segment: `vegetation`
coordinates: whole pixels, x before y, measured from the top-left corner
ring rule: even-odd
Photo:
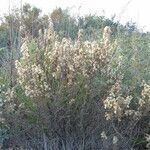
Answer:
[[[0,101],[1,112],[0,114],[1,148],[6,149],[13,148],[14,150],[18,149],[57,150],[121,150],[142,150],[150,148],[150,59],[150,33],[141,33],[134,24],[128,23],[124,26],[117,22],[117,23],[102,16],[91,15],[83,17],[74,18],[70,16],[68,11],[58,8],[51,13],[50,17],[46,15],[42,16],[39,9],[27,4],[23,6],[23,10],[20,17],[18,9],[13,11],[12,15],[4,16],[4,20],[0,27],[0,90],[1,94]]]

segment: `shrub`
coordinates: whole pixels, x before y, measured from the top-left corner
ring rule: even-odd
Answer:
[[[123,63],[126,59],[126,55],[123,55],[117,42],[118,41],[110,42],[110,35],[111,31],[110,27],[105,27],[101,41],[83,41],[83,30],[80,30],[78,34],[78,39],[74,41],[65,38],[60,40],[56,33],[51,29],[47,30],[37,38],[32,39],[29,35],[25,39],[21,49],[22,53],[22,57],[16,61],[17,77],[17,83],[13,89],[13,95],[11,98],[13,104],[6,114],[4,113],[6,123],[10,128],[9,132],[11,133],[12,137],[9,142],[13,143],[13,147],[18,146],[22,146],[25,150],[30,148],[37,149],[65,149],[120,149],[143,148],[144,146],[139,143],[144,140],[145,133],[149,132],[148,124],[149,112],[149,85],[145,83],[139,87],[135,86],[126,91],[124,81],[126,70],[122,71]],[[134,94],[137,93],[134,89],[138,89],[138,95]],[[4,107],[9,108],[10,103]],[[8,95],[9,91],[5,93]]]

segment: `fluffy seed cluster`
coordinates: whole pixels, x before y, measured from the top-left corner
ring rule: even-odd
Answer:
[[[149,114],[150,110],[150,85],[149,85],[145,83],[144,86],[144,87],[141,94],[141,98],[139,100],[139,109],[138,107],[139,111],[141,111],[143,115]]]
[[[122,97],[120,93],[121,89],[120,85],[117,81],[116,83],[112,88],[110,91],[110,95],[104,100],[104,107],[106,110],[106,115],[105,113],[106,120],[109,120],[113,118],[114,117],[118,118],[119,121],[121,121],[121,118],[125,116],[132,116],[134,120],[140,119],[140,118],[143,114],[144,116],[148,114],[149,114],[150,107],[150,86],[148,84],[144,84],[144,87],[141,93],[141,97],[138,102],[138,108],[133,110],[133,109],[130,108],[130,104],[131,104],[133,98],[132,96]]]
[[[68,86],[77,84],[78,77],[82,76],[87,80],[91,78],[96,72],[102,72],[103,70],[108,68],[109,60],[112,52],[113,46],[109,42],[110,27],[106,27],[109,29],[104,29],[103,42],[94,41],[92,42],[87,41],[83,41],[83,30],[79,30],[78,39],[74,42],[69,39],[64,38],[60,42],[55,32],[51,28],[33,42],[37,45],[31,47],[31,43],[29,37],[22,46],[21,50],[22,52],[22,56],[19,61],[16,61],[16,66],[18,74],[18,81],[25,91],[26,95],[35,98],[43,96],[49,96],[54,87],[53,81],[55,80],[64,86]],[[31,52],[34,51],[34,53]]]

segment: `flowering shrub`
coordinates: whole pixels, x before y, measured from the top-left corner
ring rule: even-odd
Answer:
[[[44,96],[47,98],[49,98],[55,89],[59,91],[62,86],[66,88],[69,87],[76,86],[82,82],[87,90],[90,85],[89,82],[93,80],[93,78],[97,73],[106,74],[110,69],[109,63],[111,54],[113,51],[114,46],[109,44],[109,33],[105,33],[106,32],[110,32],[110,27],[106,27],[103,38],[103,42],[101,43],[97,41],[90,42],[86,41],[82,41],[82,32],[80,29],[78,36],[78,40],[74,43],[70,40],[65,38],[61,41],[58,40],[56,35],[53,31],[49,30],[45,34],[42,40],[46,41],[46,45],[40,45],[40,50],[37,44],[36,46],[36,41],[34,41],[35,47],[31,48],[30,45],[30,41],[28,38],[22,46],[22,50],[23,54],[19,61],[16,61],[16,66],[18,74],[18,81],[25,91],[26,95],[36,99],[38,97]],[[56,87],[57,83],[59,87]],[[74,99],[75,97],[70,98]],[[74,96],[76,95],[71,95]],[[55,85],[54,84],[55,81]]]
[[[114,149],[128,149],[136,145],[139,135],[143,138],[145,130],[148,134],[148,125],[146,124],[142,130],[141,124],[144,117],[149,115],[150,93],[150,86],[146,83],[140,87],[140,91],[138,96],[134,96],[134,87],[124,92],[124,86],[123,81],[125,77],[121,69],[123,67],[124,55],[120,53],[117,41],[111,42],[110,41],[111,30],[109,26],[105,27],[101,41],[83,41],[83,30],[80,30],[78,34],[78,39],[74,41],[65,38],[60,40],[56,33],[51,28],[40,34],[38,38],[33,39],[29,36],[25,37],[24,42],[21,48],[22,56],[19,60],[16,61],[17,79],[17,85],[13,88],[13,92],[7,91],[6,96],[12,96],[8,98],[14,99],[15,105],[10,111],[15,113],[20,120],[18,120],[20,126],[18,128],[18,123],[12,121],[13,127],[26,130],[26,132],[20,133],[22,140],[14,136],[16,143],[13,141],[17,146],[17,144],[27,148],[27,147],[23,142],[25,139],[30,147],[36,149],[42,149],[46,144],[49,149],[110,149],[111,146]],[[37,145],[29,139],[34,139],[38,144]]]

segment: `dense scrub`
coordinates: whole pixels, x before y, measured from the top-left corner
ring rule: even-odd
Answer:
[[[129,150],[133,149],[138,150],[150,149],[150,59],[150,37],[149,33],[140,33],[135,26],[128,24],[124,26],[111,20],[96,16],[91,16],[81,17],[77,20],[69,16],[68,12],[60,9],[54,10],[51,14],[51,23],[48,16],[40,16],[40,10],[27,4],[23,8],[21,26],[18,13],[13,14],[5,17],[6,21],[0,26],[0,84],[0,123],[1,129],[0,142],[2,150],[10,148],[16,149],[55,150]],[[9,25],[12,33],[8,35]],[[53,26],[49,26],[52,22]],[[12,39],[8,39],[10,35]]]
[[[2,117],[3,116],[2,124],[4,137],[3,144],[4,148],[8,147],[28,149],[75,149],[84,149],[88,150],[93,149],[104,149],[102,150],[113,149],[144,149],[149,146],[145,140],[149,140],[149,135],[150,87],[147,79],[148,73],[149,65],[142,64],[138,51],[139,47],[132,48],[130,56],[130,65],[127,61],[129,56],[122,48],[119,44],[119,38],[110,42],[111,30],[107,25],[104,30],[101,40],[93,41],[83,41],[83,30],[79,31],[77,40],[73,41],[69,39],[64,38],[60,40],[56,33],[51,28],[40,34],[38,38],[33,38],[29,35],[24,38],[24,42],[21,47],[22,55],[19,59],[15,61],[16,75],[16,79],[14,86],[8,89],[3,85],[3,103],[4,101]],[[138,73],[133,75],[134,67]],[[141,76],[138,76],[140,72]]]

